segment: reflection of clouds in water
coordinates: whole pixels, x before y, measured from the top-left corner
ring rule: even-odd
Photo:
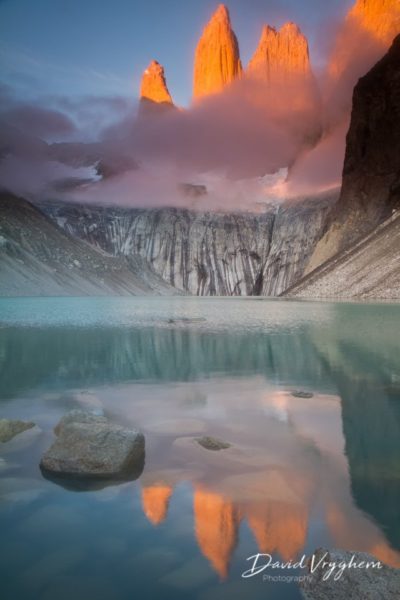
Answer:
[[[270,394],[265,394],[265,403],[264,414],[269,417],[277,418],[279,420],[283,422],[287,422],[289,418],[288,411],[288,396],[287,392],[279,391]]]
[[[353,503],[352,499],[346,498],[347,502],[341,505],[332,502],[328,504],[326,511],[326,518],[329,530],[334,542],[335,546],[349,549],[354,546],[361,550],[369,553],[385,563],[400,569],[400,553],[392,549],[386,541],[378,527],[371,521],[365,517],[363,513],[357,510]]]

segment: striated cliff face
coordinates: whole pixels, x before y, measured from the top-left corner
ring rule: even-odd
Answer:
[[[142,78],[140,93],[140,101],[139,114],[163,110],[164,109],[169,109],[174,107],[173,101],[167,86],[164,70],[164,67],[154,60],[153,60],[144,72]]]
[[[195,52],[193,94],[195,99],[219,92],[241,74],[242,69],[237,38],[232,29],[228,10],[224,5],[220,5],[205,28],[199,41]]]
[[[257,77],[264,80],[269,83],[277,81],[284,82],[288,79],[300,77],[309,77],[311,73],[308,44],[307,39],[296,24],[292,23],[287,23],[278,31],[274,28],[267,25],[263,28],[261,37],[257,48],[248,66],[247,71],[249,75]]]
[[[320,236],[328,210],[338,195],[334,193],[316,199],[300,201],[277,208],[271,208],[264,213],[223,213],[199,212],[173,208],[151,209],[136,209],[105,207],[93,207],[65,204],[46,204],[41,207],[67,232],[88,242],[97,248],[117,256],[124,255],[130,260],[138,257],[145,260],[165,282],[195,295],[278,295],[301,277],[317,240]]]
[[[138,256],[130,258],[122,256],[117,257],[95,249],[88,244],[69,235],[29,202],[3,192],[0,196],[0,296],[55,296],[172,294],[177,292],[155,274],[145,261]]]
[[[328,218],[326,232],[316,247],[307,270],[309,272],[337,253],[369,233],[392,214],[394,210],[400,207],[400,36],[398,36],[387,54],[367,75],[360,79],[354,91],[352,116],[348,134],[343,174],[343,182],[340,198]]]

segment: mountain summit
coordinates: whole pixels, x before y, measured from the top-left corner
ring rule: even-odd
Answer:
[[[144,72],[142,78],[140,93],[140,110],[167,108],[170,108],[174,106],[173,101],[167,86],[164,70],[164,67],[154,60],[153,60]]]
[[[247,71],[250,75],[255,76],[269,83],[277,81],[284,81],[290,78],[301,76],[309,76],[311,73],[308,44],[307,39],[295,23],[289,22],[282,26],[279,31],[268,25],[264,26],[258,46],[252,58],[249,63]]]
[[[330,77],[337,78],[348,70],[354,71],[354,62],[362,49],[361,56],[367,55],[368,60],[363,61],[355,76],[355,81],[385,53],[400,30],[400,0],[357,0],[347,15],[342,29],[339,33],[329,67]]]
[[[237,38],[232,29],[228,10],[222,3],[213,15],[211,19],[204,29],[195,52],[193,94],[195,99],[219,92],[241,74],[242,69]]]
[[[349,13],[348,18],[356,21],[365,30],[371,33],[375,38],[386,46],[390,45],[395,37],[400,31],[400,4],[399,0],[357,0],[355,4]]]

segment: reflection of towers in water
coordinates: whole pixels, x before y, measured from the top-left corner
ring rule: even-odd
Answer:
[[[151,485],[152,486],[143,487],[142,492],[142,504],[144,513],[150,522],[154,525],[158,525],[164,521],[167,515],[170,498],[173,490],[173,487],[165,484]]]
[[[194,509],[195,529],[196,539],[203,554],[210,562],[214,569],[222,579],[227,577],[230,559],[236,546],[238,539],[238,528],[240,521],[240,516],[239,512],[232,502],[217,493],[211,492],[199,488],[194,491]]]
[[[228,575],[229,563],[238,542],[239,525],[243,516],[247,518],[249,526],[254,535],[260,552],[269,553],[277,553],[285,560],[293,559],[299,555],[306,541],[308,517],[306,508],[301,504],[269,501],[239,506],[221,494],[208,490],[204,487],[195,487],[193,495],[194,523],[194,532],[200,550],[222,580]],[[173,487],[164,483],[142,487],[142,506],[147,519],[154,525],[160,525],[166,518]]]
[[[307,535],[308,515],[306,507],[300,504],[293,504],[278,502],[269,502],[250,506],[246,510],[249,525],[255,537],[260,552],[269,554],[278,553],[282,559],[287,561],[296,558],[305,545]]]

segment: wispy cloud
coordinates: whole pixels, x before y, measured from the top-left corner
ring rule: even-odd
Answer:
[[[3,76],[8,82],[21,85],[23,81],[24,92],[28,88],[34,93],[38,90],[47,91],[52,88],[54,92],[63,88],[68,88],[71,94],[75,89],[79,95],[90,90],[93,94],[101,93],[131,95],[133,91],[132,81],[128,78],[121,77],[110,71],[100,71],[90,66],[64,63],[56,63],[46,57],[36,55],[28,49],[12,45],[8,43],[0,42],[0,63]]]

